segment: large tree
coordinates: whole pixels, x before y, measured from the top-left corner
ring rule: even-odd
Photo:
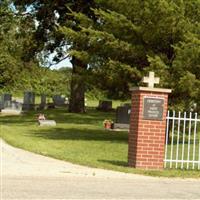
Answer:
[[[69,56],[66,52],[68,49],[81,50],[81,45],[77,42],[73,42],[58,30],[59,26],[64,26],[68,27],[74,31],[78,33],[80,30],[79,26],[79,22],[74,17],[72,13],[75,12],[83,13],[84,14],[91,19],[94,17],[93,12],[91,8],[95,7],[94,0],[75,0],[77,1],[69,0],[54,0],[56,1],[48,0],[45,1],[41,0],[13,0],[17,10],[24,12],[24,16],[31,17],[35,19],[37,25],[35,34],[34,43],[28,50],[29,55],[37,54],[41,51],[43,56],[48,57],[48,55],[52,53],[56,53],[54,60],[56,62],[58,62]],[[84,112],[84,98],[85,90],[84,79],[84,75],[87,70],[88,66],[83,60],[75,56],[71,55],[70,57],[73,68],[72,73],[71,91],[70,100],[69,111],[74,112]]]
[[[139,85],[142,76],[150,70],[154,70],[157,76],[161,77],[160,87],[170,87],[174,89],[171,99],[175,102],[180,104],[180,107],[185,107],[184,98],[188,99],[187,103],[191,104],[198,101],[199,91],[199,48],[200,16],[199,12],[200,4],[200,0],[124,0],[106,0],[86,1],[80,0],[74,1],[54,0],[56,1],[45,0],[14,0],[15,4],[19,10],[27,11],[24,15],[33,17],[37,22],[37,29],[35,33],[34,44],[30,46],[29,53],[41,52],[44,56],[56,51],[57,55],[55,61],[62,60],[66,55],[70,55],[73,66],[73,72],[70,107],[70,111],[80,112],[84,112],[84,82],[88,72],[96,78],[95,83],[104,89],[108,88],[111,95],[123,96],[128,92],[130,84]],[[98,6],[98,9],[91,9]]]
[[[103,79],[102,84],[114,93],[128,93],[129,84],[137,85],[140,84],[141,77],[150,70],[154,70],[157,76],[161,77],[160,87],[169,87],[173,89],[172,99],[171,104],[179,104],[180,110],[186,107],[191,109],[193,102],[199,102],[198,98],[200,90],[199,87],[200,80],[199,75],[200,47],[199,43],[200,35],[200,0],[182,0],[178,1],[172,0],[116,0],[97,0],[100,8],[94,11],[97,18],[96,23],[85,16],[74,12],[74,16],[80,21],[80,35],[66,27],[61,29],[64,34],[74,42],[78,41],[80,46],[82,47],[80,51],[72,51],[72,54],[78,56],[87,62],[92,69],[93,72]]]

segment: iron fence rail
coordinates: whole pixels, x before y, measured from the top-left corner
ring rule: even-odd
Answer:
[[[200,170],[200,133],[198,127],[200,120],[199,118],[198,120],[198,115],[199,114],[190,112],[189,115],[185,112],[184,113],[178,112],[178,116],[174,110],[171,115],[170,111],[169,110],[167,114],[166,137],[165,151],[164,166],[166,168],[171,168],[192,169],[196,169]]]

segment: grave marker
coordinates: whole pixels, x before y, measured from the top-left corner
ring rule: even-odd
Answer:
[[[59,95],[55,95],[52,97],[54,105],[57,106],[64,106],[65,104],[65,98]]]
[[[99,107],[98,105],[97,110],[103,111],[107,112],[112,110],[112,101],[104,100],[100,100],[99,103]]]
[[[56,124],[55,120],[39,120],[38,123],[39,121],[39,126],[56,126]]]
[[[1,95],[0,109],[3,109],[11,104],[12,99],[12,95],[7,93],[3,93],[5,94]]]
[[[39,107],[40,111],[41,110],[45,109],[46,105],[46,96],[47,95],[43,94],[41,96],[41,101]]]
[[[116,123],[127,124],[131,123],[130,122],[130,117],[131,105],[123,105],[125,106],[121,106],[117,107],[116,112]]]
[[[11,103],[12,99],[12,95],[10,94],[3,94],[2,97],[2,109],[4,109],[4,108],[9,106]]]
[[[9,104],[6,104],[4,108],[4,109],[1,110],[1,113],[4,114],[18,115],[21,114],[22,108],[22,104],[18,102],[14,101],[10,101],[12,102],[9,102]]]
[[[30,110],[34,110],[35,108],[35,93],[30,91],[28,91],[24,93],[24,96],[23,105],[22,109],[27,111]]]

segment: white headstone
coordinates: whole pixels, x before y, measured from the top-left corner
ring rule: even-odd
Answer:
[[[54,120],[40,120],[38,121],[40,126],[56,126],[56,121]]]

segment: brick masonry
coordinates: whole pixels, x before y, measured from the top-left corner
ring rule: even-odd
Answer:
[[[168,93],[162,92],[136,90],[132,92],[132,107],[130,121],[130,128],[128,142],[129,146],[128,147],[128,165],[131,167],[147,169],[163,169],[164,162],[163,161],[164,157],[165,141],[166,117],[167,113],[168,101]],[[143,98],[149,96],[147,97],[164,98],[163,116],[163,121],[151,120],[143,120]]]

